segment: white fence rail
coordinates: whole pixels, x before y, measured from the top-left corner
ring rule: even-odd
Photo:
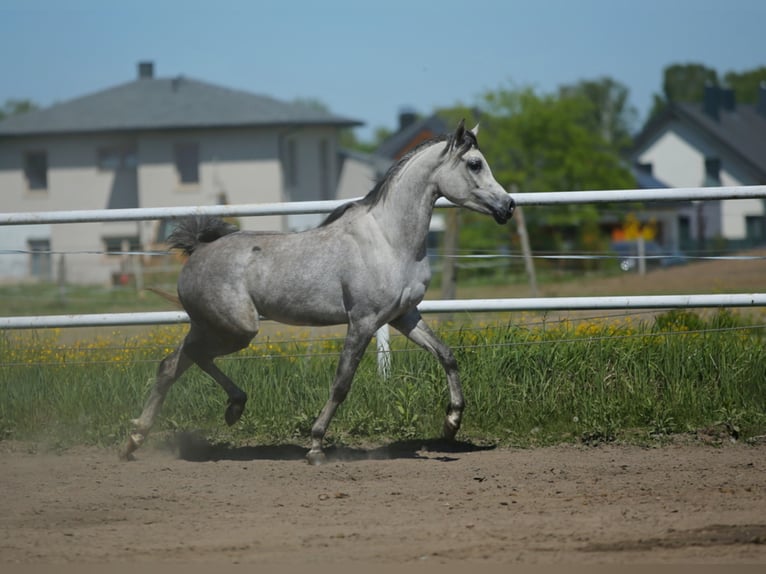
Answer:
[[[634,309],[696,307],[741,307],[766,305],[766,293],[739,294],[651,296],[538,298],[425,301],[418,306],[423,313],[468,311],[484,312],[535,310]],[[183,207],[10,213],[0,213],[0,225],[38,224],[146,220],[189,217],[193,215],[252,216],[317,213],[328,213],[346,201],[334,201]],[[766,203],[766,186],[734,186],[711,188],[682,188],[647,190],[618,190],[538,193],[519,193],[513,195],[518,205],[538,205],[629,202],[659,202],[664,201],[730,199],[763,199]],[[144,313],[132,313],[14,317],[0,317],[0,329],[20,329],[83,326],[112,326],[183,323],[189,320],[184,312],[148,312]],[[437,207],[449,207],[454,205],[444,199],[437,201]]]
[[[0,213],[0,225],[14,225],[152,220],[159,219],[174,219],[197,215],[213,215],[228,217],[305,214],[327,213],[350,200],[328,200],[300,202],[202,206],[191,206],[150,208]],[[681,188],[646,190],[626,190],[580,191],[514,194],[514,199],[519,206],[535,206],[565,204],[682,201],[696,201],[720,199],[766,199],[766,185],[760,186],[737,186],[710,188]],[[436,202],[436,207],[455,207],[452,203],[443,198]]]
[[[575,310],[656,309],[734,307],[766,306],[766,293],[746,293],[742,294],[722,294],[634,296],[570,297],[542,298],[439,300],[424,301],[417,307],[422,313],[449,313],[457,311],[476,312]],[[189,322],[188,315],[182,311],[166,312],[117,313],[95,314],[0,317],[0,329],[27,329],[50,328],[176,324]]]

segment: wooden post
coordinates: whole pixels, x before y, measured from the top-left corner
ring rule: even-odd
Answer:
[[[456,260],[454,256],[458,251],[459,219],[459,212],[457,208],[450,208],[447,213],[444,237],[442,272],[441,299],[455,299],[456,295],[456,285],[457,277]]]
[[[65,255],[62,254],[59,259],[58,263],[57,278],[59,303],[65,306],[67,303],[67,269]]]
[[[525,221],[524,214],[522,207],[517,205],[515,211],[514,215],[516,219],[517,231],[520,238],[521,245],[525,266],[525,268],[529,281],[531,297],[538,297],[538,288],[535,269]],[[512,185],[509,192],[514,196],[518,191],[517,186]]]
[[[130,256],[131,264],[131,270],[134,276],[135,288],[139,298],[144,298],[143,266],[139,255],[135,254]]]

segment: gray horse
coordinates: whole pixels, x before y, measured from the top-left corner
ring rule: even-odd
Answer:
[[[169,243],[190,255],[179,276],[178,296],[190,319],[190,329],[180,346],[160,363],[153,389],[120,454],[128,460],[145,439],[172,384],[194,363],[212,377],[229,395],[225,421],[232,426],[243,414],[247,396],[214,363],[214,358],[246,348],[258,332],[260,316],[287,324],[318,326],[348,324],[347,333],[329,398],[312,427],[308,461],[313,464],[324,462],[323,439],[336,410],[345,399],[364,351],[379,328],[388,323],[435,356],[446,372],[450,400],[442,434],[452,440],[461,425],[464,402],[456,361],[450,349],[428,328],[417,309],[431,278],[425,245],[435,201],[443,195],[455,204],[492,216],[499,224],[507,223],[514,210],[514,200],[499,186],[477,144],[477,129],[466,131],[462,121],[451,136],[425,142],[397,162],[365,198],[338,207],[320,226],[298,233],[258,233],[239,231],[218,219],[201,217],[180,222]]]

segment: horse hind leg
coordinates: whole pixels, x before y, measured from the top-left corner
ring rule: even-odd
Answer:
[[[158,368],[154,385],[143,409],[142,413],[138,418],[131,421],[133,428],[119,454],[122,460],[133,460],[133,453],[142,445],[151,429],[164,401],[169,389],[176,380],[191,366],[192,362],[184,352],[183,344],[162,360]]]
[[[228,403],[224,417],[227,425],[232,426],[242,417],[248,397],[246,393],[241,389],[215,365],[212,359],[206,358],[195,358],[194,361],[201,369],[215,380],[224,390],[228,397]]]

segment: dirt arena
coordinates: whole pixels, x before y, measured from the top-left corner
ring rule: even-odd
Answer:
[[[465,443],[449,449],[437,443],[400,443],[371,449],[337,449],[328,452],[328,464],[314,468],[304,463],[305,450],[297,446],[222,448],[187,440],[178,448],[146,447],[135,462],[121,464],[113,451],[83,447],[60,453],[43,453],[20,443],[0,442],[0,565],[20,564],[195,564],[351,567],[370,565],[405,567],[419,565],[527,565],[643,563],[663,564],[766,564],[766,443],[709,445],[697,441],[653,448],[618,445],[552,447],[526,450],[476,447]]]

